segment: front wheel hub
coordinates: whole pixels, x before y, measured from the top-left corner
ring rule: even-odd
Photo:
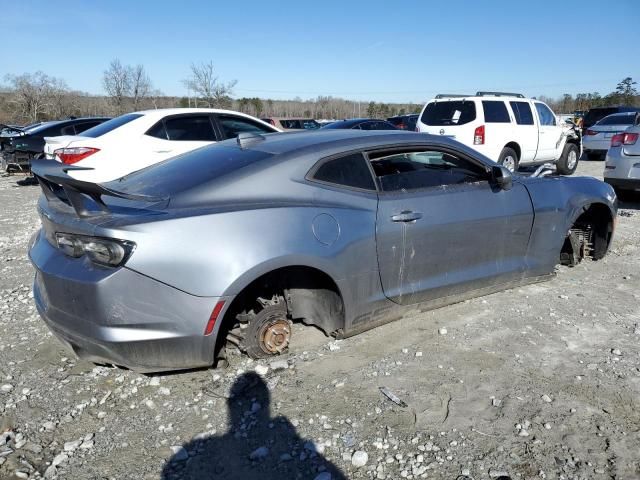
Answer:
[[[291,335],[291,326],[288,320],[280,318],[269,319],[261,329],[259,337],[260,339],[260,348],[266,353],[272,355],[279,354],[285,351],[290,343]]]

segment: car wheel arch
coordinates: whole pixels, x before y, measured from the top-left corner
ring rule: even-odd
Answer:
[[[569,221],[566,228],[567,236],[560,255],[565,253],[576,259],[579,257],[578,252],[571,252],[575,247],[576,243],[571,241],[570,237],[574,232],[578,232],[582,236],[585,232],[592,231],[589,237],[591,246],[587,251],[587,256],[591,256],[594,260],[598,260],[604,257],[610,246],[614,228],[615,215],[610,206],[605,203],[595,201],[591,202],[586,202],[575,208],[569,217]],[[576,261],[569,264],[575,265]]]
[[[276,264],[269,263],[265,265],[259,265],[239,277],[227,290],[223,296],[234,297],[222,320],[222,325],[233,323],[237,314],[242,311],[244,305],[266,290],[276,291],[283,294],[291,318],[295,321],[300,321],[307,325],[313,325],[323,330],[325,334],[330,335],[344,328],[346,315],[344,295],[333,276],[320,266],[307,263],[295,262],[284,264],[280,263]],[[220,339],[223,343],[225,338]]]
[[[506,148],[510,148],[514,150],[517,156],[517,158],[518,162],[521,158],[521,148],[519,144],[513,141],[512,141],[503,146],[503,151],[505,147]]]

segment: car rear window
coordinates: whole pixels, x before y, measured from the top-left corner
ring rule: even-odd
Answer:
[[[243,149],[233,146],[227,146],[220,144],[213,144],[172,158],[130,174],[120,179],[109,183],[115,190],[132,193],[137,193],[154,196],[170,196],[232,173],[259,161],[271,158],[273,154],[257,150]]]
[[[464,101],[448,101],[432,102],[427,105],[422,115],[421,120],[425,125],[436,126],[461,125],[468,123],[476,119],[476,110],[474,101]]]
[[[281,119],[280,122],[284,129],[299,129],[304,128],[299,120],[291,120]]]
[[[130,113],[114,118],[82,132],[82,136],[87,137],[96,138],[108,133],[121,126],[143,116],[142,114]]]
[[[528,102],[511,101],[510,104],[514,114],[516,121],[518,125],[533,125],[534,121],[532,111],[530,106]]]
[[[320,165],[313,175],[313,179],[324,182],[351,187],[369,190],[375,190],[375,185],[370,171],[366,161],[361,153],[357,153],[330,160]]]
[[[636,115],[634,114],[630,114],[628,115],[611,115],[600,120],[596,125],[630,125],[634,124],[634,122]]]
[[[504,101],[482,101],[484,113],[485,122],[490,123],[510,123],[510,118]]]
[[[188,115],[165,118],[164,123],[169,140],[176,141],[215,141],[216,139],[210,117],[207,115]]]

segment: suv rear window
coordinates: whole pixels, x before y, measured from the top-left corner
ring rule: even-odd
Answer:
[[[131,121],[143,116],[142,114],[130,113],[114,118],[82,132],[82,136],[86,137],[95,138],[99,137]]]
[[[490,123],[510,123],[510,118],[504,101],[482,101],[484,113],[485,122]]]
[[[461,101],[438,101],[429,103],[426,107],[422,115],[421,120],[425,125],[436,126],[461,125],[468,123],[476,119],[476,113],[475,102],[471,101]]]
[[[528,102],[512,101],[511,100],[510,104],[514,114],[516,121],[518,125],[534,125],[534,121],[532,111],[530,106]]]

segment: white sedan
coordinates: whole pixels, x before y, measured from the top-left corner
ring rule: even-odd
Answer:
[[[47,137],[44,151],[47,158],[67,164],[89,168],[85,170],[71,170],[67,173],[75,179],[98,183],[110,181],[164,160],[215,142],[237,137],[241,132],[266,133],[280,132],[280,130],[256,118],[238,112],[216,109],[175,108],[143,111],[125,114],[83,132],[81,136],[69,136]]]

